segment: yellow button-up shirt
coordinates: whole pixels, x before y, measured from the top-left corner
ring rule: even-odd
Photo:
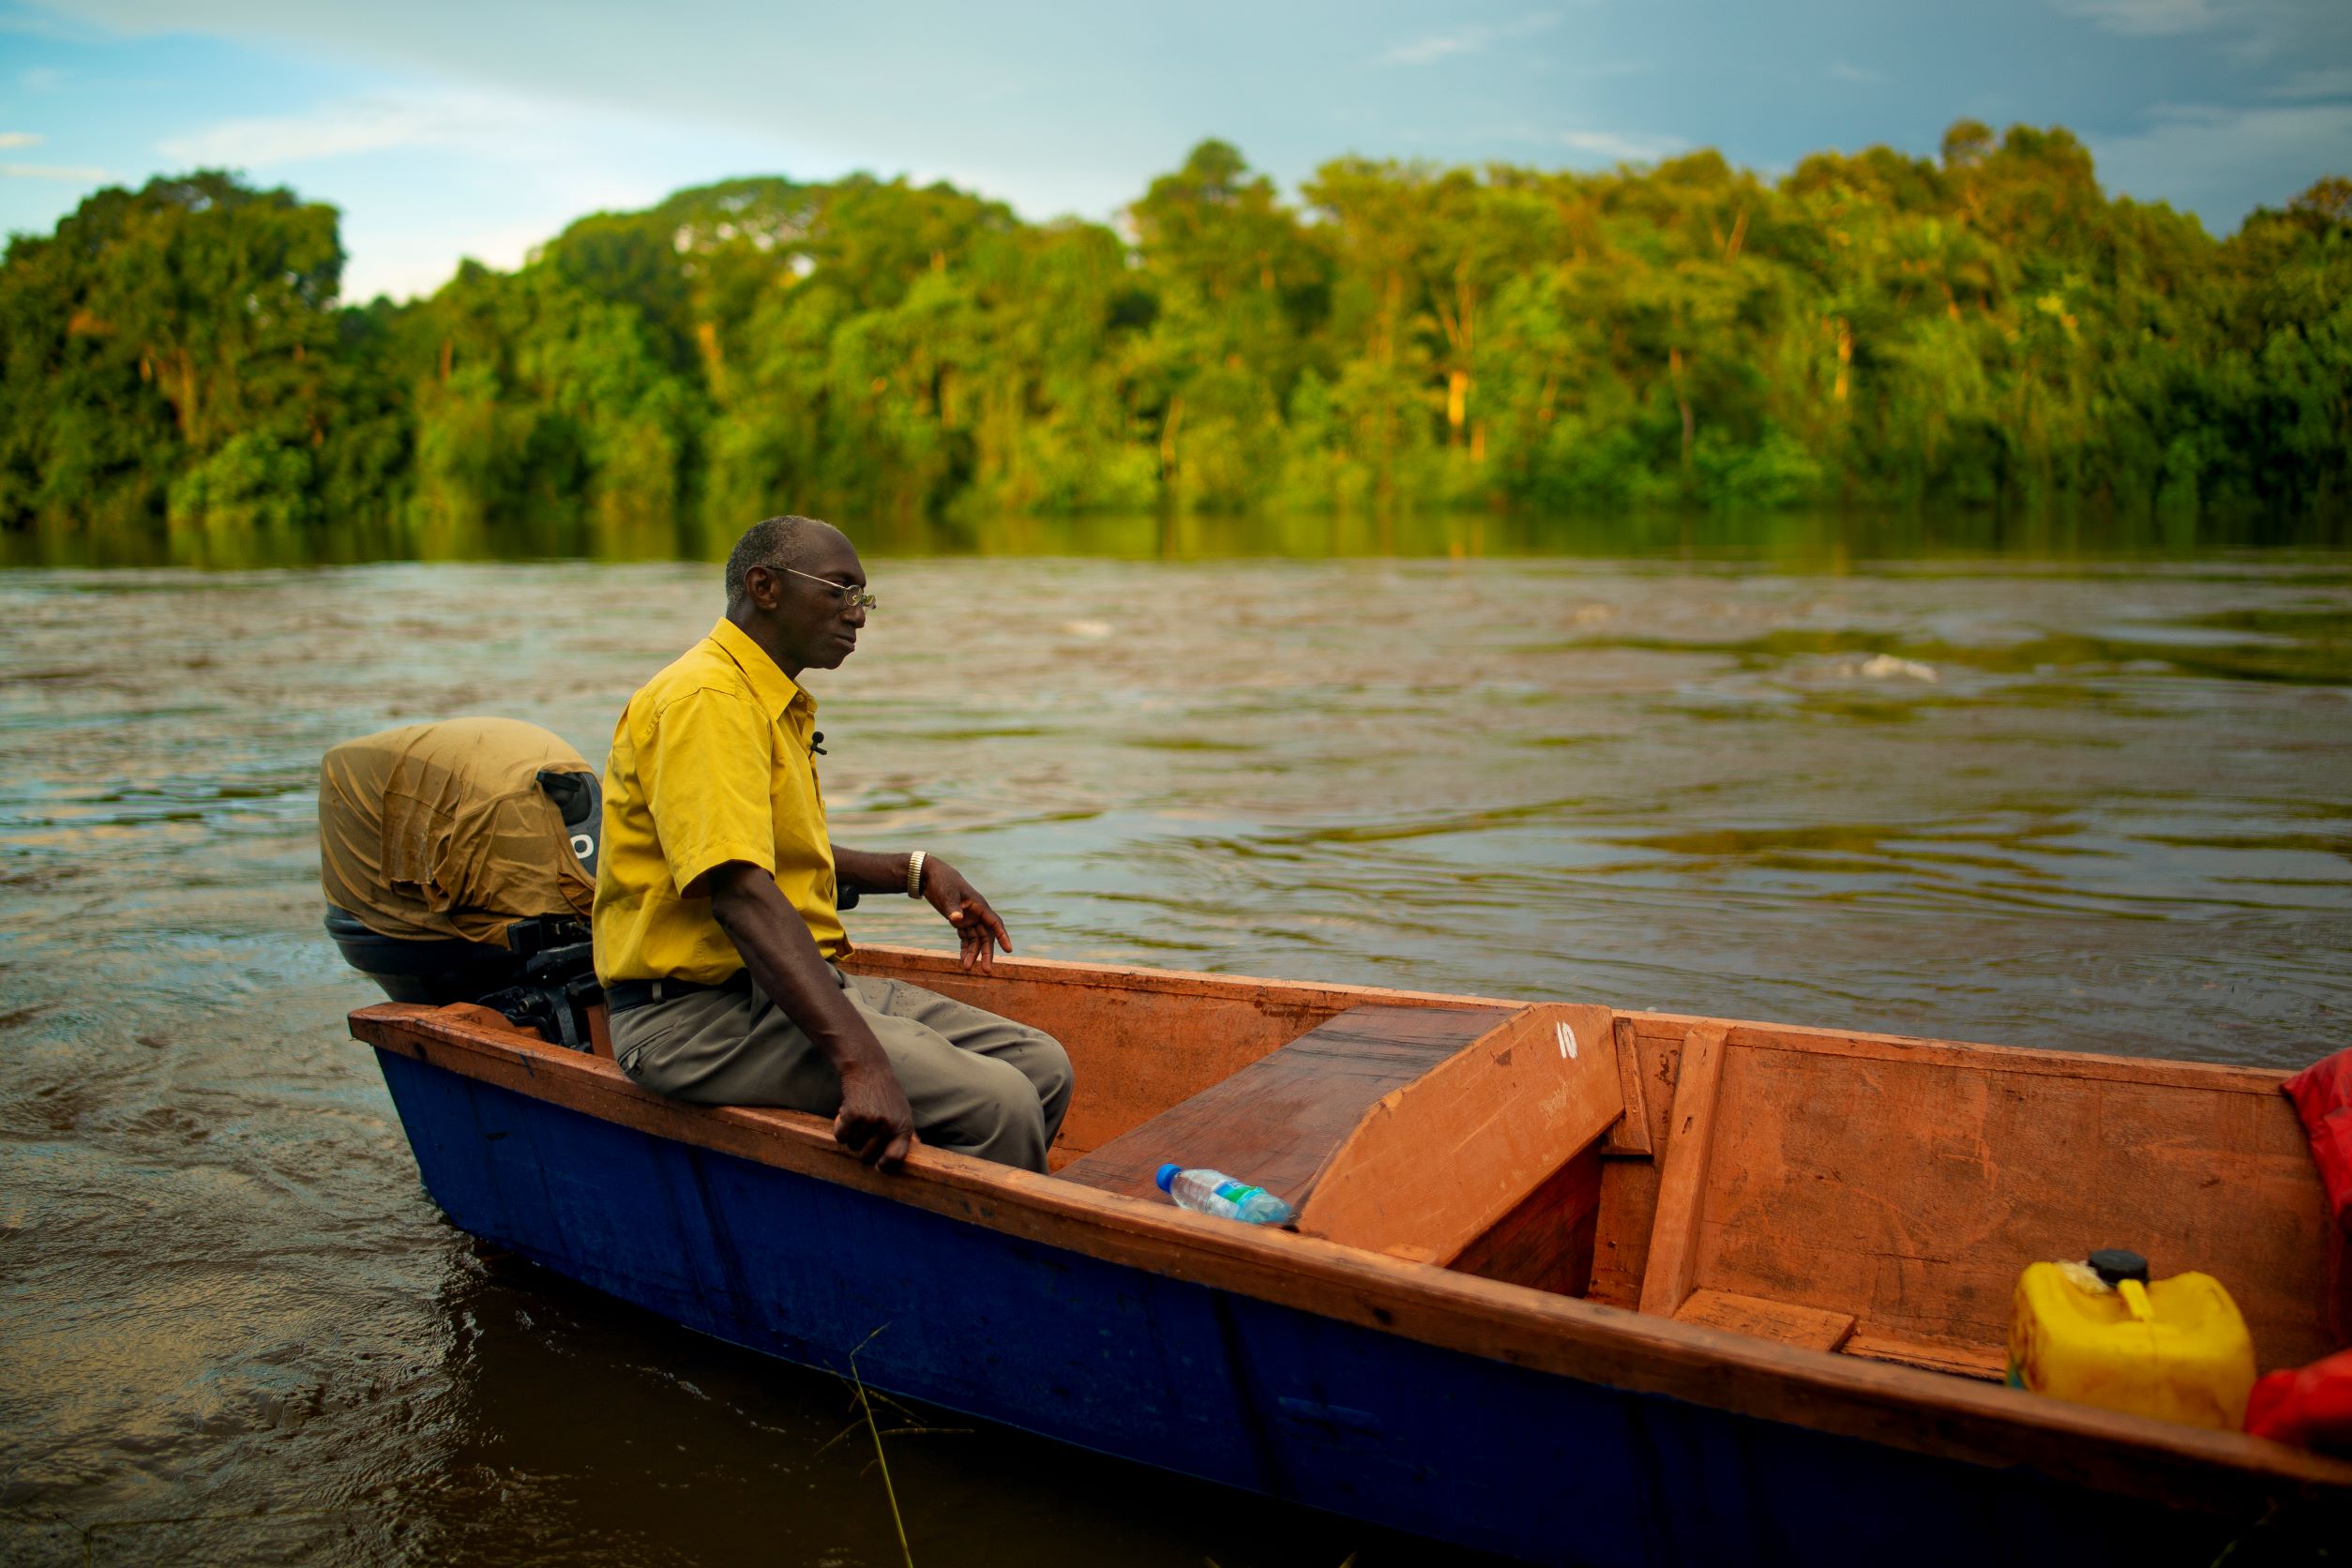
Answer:
[[[604,785],[604,835],[593,914],[596,966],[600,982],[675,978],[716,985],[746,966],[737,949],[714,916],[704,880],[718,866],[742,860],[770,872],[828,959],[845,956],[852,948],[837,913],[836,871],[813,757],[815,701],[741,629],[722,617],[711,633],[632,696],[616,727]]]

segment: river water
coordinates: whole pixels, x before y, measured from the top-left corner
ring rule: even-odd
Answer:
[[[868,564],[881,604],[862,651],[817,689],[838,839],[945,854],[990,893],[1027,955],[1615,1003],[2055,1047],[2294,1066],[2352,1037],[2352,555],[1782,557],[1698,552],[1500,558],[1109,559],[880,555]],[[68,1562],[199,1560],[893,1563],[902,1560],[870,1443],[843,1384],[713,1344],[514,1263],[479,1258],[428,1201],[371,1058],[346,1039],[342,1015],[372,997],[320,934],[312,809],[317,756],[336,739],[428,717],[493,712],[542,721],[599,761],[625,696],[716,615],[715,567],[656,560],[0,571],[0,1560]],[[1420,1545],[919,1410],[886,1415],[888,1464],[919,1563],[1361,1564],[1426,1560]],[[951,945],[915,905],[882,899],[851,916],[858,939]]]

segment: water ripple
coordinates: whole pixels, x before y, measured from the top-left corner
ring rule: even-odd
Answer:
[[[2352,940],[2352,561],[2167,564],[1943,563],[1821,576],[1727,561],[1208,563],[892,559],[869,563],[887,603],[851,666],[819,678],[827,788],[843,843],[928,847],[988,888],[1028,954],[1682,1009],[2019,1043],[2295,1064],[2347,1041]],[[321,940],[310,792],[325,746],[389,724],[475,711],[535,718],[600,759],[622,699],[715,618],[712,572],[694,565],[550,564],[0,575],[0,1037],[11,1067],[0,1083],[0,1522],[11,1552],[79,1558],[84,1526],[119,1556],[611,1561],[894,1556],[833,1380],[771,1367],[473,1253],[431,1211],[370,1061],[344,1039],[343,1013],[369,997]],[[893,1450],[900,1495],[954,1501],[977,1543],[997,1524],[1051,1561],[1339,1561],[1357,1535],[992,1431]],[[927,909],[879,899],[851,917],[860,940],[946,943]]]

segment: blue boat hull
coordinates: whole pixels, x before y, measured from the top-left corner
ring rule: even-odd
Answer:
[[[1100,1452],[1367,1521],[1533,1561],[1605,1565],[1884,1560],[1964,1564],[2021,1553],[2071,1563],[2209,1561],[2240,1526],[2086,1492],[2027,1470],[1980,1467],[1530,1369],[1043,1244],[858,1189],[654,1136],[379,1048],[379,1060],[430,1196],[461,1229],[700,1332],[778,1357],[847,1374],[851,1351],[869,1385]]]

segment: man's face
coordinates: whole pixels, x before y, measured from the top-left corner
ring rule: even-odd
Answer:
[[[755,599],[771,613],[779,662],[789,671],[837,668],[850,656],[867,616],[865,608],[852,605],[842,588],[862,593],[867,580],[856,552],[846,537],[831,533],[821,535],[795,570],[758,567],[768,577],[767,593],[755,592]]]

